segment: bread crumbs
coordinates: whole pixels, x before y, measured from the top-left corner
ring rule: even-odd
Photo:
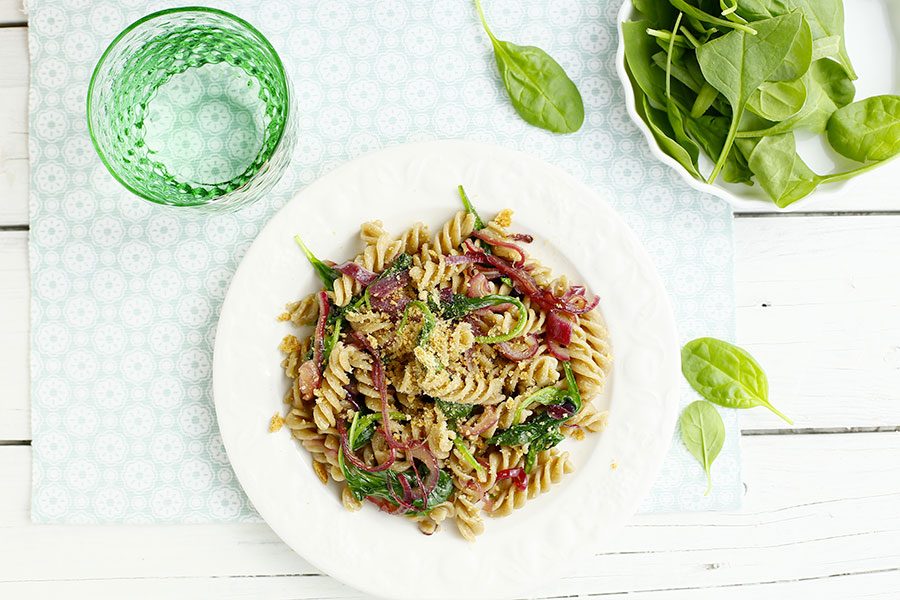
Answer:
[[[282,416],[279,412],[273,414],[270,420],[268,431],[272,433],[279,431],[283,427],[285,422]]]

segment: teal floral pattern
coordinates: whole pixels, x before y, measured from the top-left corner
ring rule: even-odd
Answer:
[[[299,189],[349,158],[392,144],[440,138],[471,138],[517,148],[545,158],[606,193],[648,247],[667,283],[683,339],[706,335],[730,338],[733,332],[732,217],[725,203],[693,191],[653,158],[627,114],[614,66],[616,2],[577,0],[492,0],[485,5],[493,28],[502,38],[544,47],[563,65],[583,93],[587,118],[580,133],[561,137],[527,126],[514,112],[499,81],[489,45],[469,2],[358,0],[353,3],[273,0],[266,3],[239,0],[216,2],[217,6],[250,20],[270,39],[284,60],[299,98],[299,133],[291,166],[268,198],[235,214],[203,215],[152,205],[129,194],[106,171],[90,145],[85,119],[85,95],[92,68],[104,48],[129,22],[170,4],[143,0],[29,1],[31,74],[30,106],[32,323],[33,521],[67,523],[244,521],[258,519],[235,479],[217,431],[211,395],[210,377],[216,320],[230,277],[261,225]],[[741,491],[736,416],[728,412],[728,440],[714,468],[714,493],[704,498],[704,473],[676,442],[659,481],[643,507],[645,511],[722,509],[737,506]],[[207,150],[209,160],[239,160],[248,141],[228,135],[232,114],[211,102],[192,114],[219,146]]]

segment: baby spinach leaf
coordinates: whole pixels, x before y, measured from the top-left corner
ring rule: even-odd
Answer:
[[[834,56],[838,56],[841,50],[842,36],[838,35],[830,35],[813,40],[812,51],[812,59],[813,61]]]
[[[797,114],[768,128],[742,131],[737,134],[738,138],[753,138],[787,133],[797,129],[803,129],[818,133],[823,132],[830,117],[836,109],[852,102],[855,94],[855,87],[840,65],[829,59],[822,59],[813,63],[802,81],[807,91],[807,96],[803,106]]]
[[[795,140],[793,132],[776,136],[769,136],[762,138],[756,143],[744,139],[737,145],[749,154],[748,164],[760,185],[778,206],[783,208],[811,193],[817,186],[820,181],[820,177],[810,169],[796,152]],[[749,152],[744,146],[748,144],[753,147]]]
[[[827,138],[833,149],[848,158],[861,162],[888,160],[900,152],[900,95],[882,95],[868,98],[845,106],[835,111],[831,116],[827,124]]]
[[[484,29],[490,39],[494,49],[497,66],[514,108],[523,119],[530,124],[557,133],[571,133],[580,129],[584,120],[583,100],[576,86],[557,62],[542,49],[532,46],[521,46],[496,38],[488,26],[479,0],[474,1]]]
[[[676,103],[670,101],[667,105],[667,113],[668,119],[677,143],[687,152],[692,164],[696,167],[699,155],[699,146],[688,135],[685,128],[685,116],[675,104]]]
[[[716,404],[729,408],[751,408],[757,406],[764,406],[789,423],[793,423],[789,418],[772,406],[768,399],[768,382],[764,371],[751,355],[742,349],[727,342],[705,336],[689,342],[682,348],[682,372],[688,382],[704,398]]]
[[[699,92],[691,109],[691,116],[696,118],[705,114],[718,98],[718,91],[705,81]]]
[[[739,0],[737,12],[751,21],[784,15],[796,12],[802,14],[809,24],[813,40],[817,41],[829,38],[818,46],[820,51],[826,47],[835,51],[826,56],[837,58],[848,76],[852,79],[857,78],[846,50],[843,36],[844,32],[844,23],[843,0]],[[833,38],[837,38],[837,44]]]
[[[698,143],[707,155],[714,157],[720,155],[728,133],[730,121],[729,117],[704,115],[696,118],[689,118],[686,123],[687,131]],[[752,173],[747,165],[746,159],[736,146],[733,146],[723,168],[722,175],[725,180],[732,183],[746,183],[752,186]]]
[[[389,469],[384,471],[370,472],[358,468],[345,460],[342,446],[338,451],[338,463],[350,490],[359,501],[369,496],[379,498],[396,505],[396,498],[403,496],[403,487],[400,482],[401,477],[405,478],[409,488],[414,488],[418,483],[419,476],[423,478],[429,473],[428,468],[417,464],[401,474]],[[408,511],[407,514],[423,514],[447,500],[453,489],[453,483],[446,471],[440,470],[435,487],[427,498],[427,508],[421,498],[413,501],[411,505],[420,511]],[[361,417],[356,413],[350,428],[348,441],[351,447],[360,447],[359,438],[373,425],[380,415],[371,418],[369,422],[362,424],[369,416]]]
[[[770,79],[779,69],[795,47],[795,39],[801,35],[805,23],[801,14],[795,13],[752,23],[758,35],[750,35],[743,31],[732,31],[697,48],[697,57],[704,76],[731,104],[733,112],[731,124],[722,151],[711,174],[707,179],[707,183],[713,183],[723,168],[747,102],[753,92],[764,82]]]
[[[725,435],[725,429],[723,421],[716,408],[709,402],[699,400],[688,405],[681,414],[679,421],[682,440],[688,450],[702,465],[707,477],[707,483],[706,496],[712,488],[711,469],[712,465],[724,445]]]
[[[653,56],[660,50],[654,41],[646,32],[649,25],[649,21],[627,21],[622,23],[622,32],[624,44],[626,65],[628,73],[633,81],[633,86],[636,96],[636,104],[640,107],[642,103],[639,92],[643,92],[651,105],[658,109],[665,108],[665,78],[664,71],[654,67]],[[665,61],[665,54],[661,52],[660,54]]]
[[[672,23],[676,17],[677,12],[667,1],[653,0],[631,0],[635,9],[644,16],[649,23],[654,26],[663,26]]]
[[[803,107],[806,101],[807,91],[802,79],[791,81],[783,81],[765,82],[751,94],[747,104],[747,109],[756,114],[770,121],[782,121],[798,113]]]
[[[643,96],[638,105],[638,113],[648,125],[654,137],[662,150],[677,161],[696,179],[703,179],[696,165],[696,158],[675,139],[675,134],[671,127],[667,113],[652,107],[648,96]]]

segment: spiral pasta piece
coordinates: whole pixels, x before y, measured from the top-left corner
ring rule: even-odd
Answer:
[[[459,277],[468,266],[464,264],[449,265],[444,256],[435,254],[432,250],[427,260],[419,260],[410,270],[410,275],[417,289],[421,292],[427,292],[433,289],[442,289],[452,283],[454,277]],[[421,257],[420,253],[417,258]]]
[[[420,222],[417,222],[402,234],[399,239],[401,243],[404,252],[411,255],[418,253],[423,246],[428,243],[430,234],[428,226]]]
[[[582,439],[584,436],[584,432],[589,432],[594,433],[602,431],[606,426],[608,418],[608,411],[601,411],[592,403],[585,403],[580,411],[574,416],[561,428],[562,432],[576,439]]]
[[[454,503],[447,501],[434,507],[425,515],[414,517],[418,522],[419,528],[421,532],[427,535],[432,535],[439,527],[442,522],[448,518],[452,518],[455,514],[455,508]]]
[[[370,239],[374,238],[353,261],[371,272],[379,273],[395,259],[402,251],[404,243],[400,240],[395,240],[381,228],[380,224],[373,226],[373,231],[361,232],[362,239]],[[346,306],[354,296],[360,292],[362,287],[356,279],[346,274],[333,281],[333,293],[334,301],[337,306]],[[378,237],[374,237],[374,228],[379,231]]]
[[[529,474],[527,486],[524,490],[510,483],[506,483],[504,488],[498,495],[492,504],[489,513],[493,517],[500,517],[509,515],[515,510],[523,507],[528,500],[548,491],[555,484],[559,483],[566,474],[571,473],[574,469],[567,452],[560,453],[555,449],[539,453],[533,471]]]
[[[458,254],[458,248],[465,239],[474,231],[475,219],[473,215],[464,211],[458,211],[451,220],[444,224],[433,240],[432,247],[440,254],[447,255]]]
[[[458,492],[453,503],[455,514],[455,520],[458,530],[462,537],[468,541],[473,542],[480,535],[484,532],[484,523],[481,514],[481,509],[477,501],[472,494],[464,490],[463,492]]]
[[[337,342],[332,349],[328,362],[322,376],[322,381],[319,388],[314,391],[315,407],[313,411],[313,418],[317,426],[323,430],[336,427],[337,419],[341,413],[350,407],[347,397],[346,386],[350,384],[351,379],[349,375],[353,368],[353,355],[360,351],[351,346],[346,346],[341,342]]]
[[[592,311],[586,314],[579,316],[577,324],[573,327],[572,338],[568,348],[572,370],[576,376],[576,381],[582,396],[586,401],[595,397],[603,390],[611,364],[612,358],[607,332],[597,311]]]
[[[290,320],[294,325],[299,326],[314,325],[318,317],[318,304],[315,292],[311,293],[300,300],[290,303],[286,305],[286,312],[279,315],[279,320]]]

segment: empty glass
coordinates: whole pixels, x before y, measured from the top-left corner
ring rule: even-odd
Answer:
[[[190,7],[159,11],[133,23],[113,40],[96,66],[88,89],[87,108],[89,131],[96,150],[113,176],[136,195],[159,204],[217,209],[232,209],[259,199],[277,182],[288,164],[296,137],[293,92],[281,61],[271,44],[249,23],[229,13],[212,8]]]

